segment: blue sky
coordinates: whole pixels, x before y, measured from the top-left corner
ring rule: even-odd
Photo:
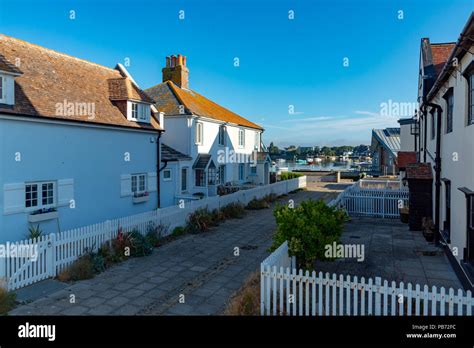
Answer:
[[[129,58],[131,64],[128,68],[142,89],[161,83],[161,71],[167,55],[180,53],[186,55],[190,74],[190,87],[207,97],[265,127],[264,141],[281,145],[355,145],[370,142],[371,129],[397,126],[398,115],[381,115],[381,102],[407,103],[416,101],[420,37],[429,37],[432,42],[455,42],[473,8],[473,0],[219,0],[136,0],[132,1],[0,0],[0,32],[15,37],[110,67]],[[186,17],[183,21],[177,16],[182,9]],[[295,114],[288,114],[290,104],[294,106]],[[240,61],[240,67],[233,66],[236,56]],[[69,19],[71,10],[75,11],[76,19]],[[288,19],[290,10],[294,10],[294,19]],[[344,58],[349,58],[349,66],[343,66]],[[399,19],[399,10],[403,11],[403,19]]]

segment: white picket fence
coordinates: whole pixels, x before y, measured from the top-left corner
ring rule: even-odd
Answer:
[[[401,207],[405,207],[408,206],[409,198],[409,191],[405,189],[385,189],[362,188],[356,183],[343,191],[337,199],[338,205],[344,208],[350,216],[380,217],[383,218],[398,218],[400,215],[399,211]]]
[[[378,277],[369,279],[332,274],[319,272],[297,271],[293,265],[295,260],[288,256],[288,246],[285,242],[261,264],[261,315],[328,316],[389,315],[393,316],[430,315],[472,315],[474,300],[470,291],[458,290],[424,286],[392,282],[391,283]]]
[[[124,232],[136,230],[143,234],[147,233],[150,227],[160,225],[165,226],[168,234],[176,227],[185,225],[189,215],[198,209],[203,208],[210,210],[219,209],[231,203],[239,202],[245,205],[255,198],[262,198],[267,195],[272,194],[281,195],[306,186],[306,176],[301,177],[272,184],[239,191],[228,195],[211,197],[199,200],[187,202],[184,207],[174,206],[107,221],[54,234],[45,235],[37,239],[4,244],[7,248],[12,245],[17,249],[20,245],[24,248],[36,247],[38,258],[34,260],[26,255],[21,257],[17,255],[0,259],[0,280],[6,279],[8,290],[14,290],[57,275],[74,261],[88,250],[97,250],[102,244],[115,238],[120,228]]]

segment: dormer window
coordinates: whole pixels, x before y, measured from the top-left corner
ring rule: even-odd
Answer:
[[[138,105],[137,103],[133,103],[131,104],[132,108],[132,113],[131,117],[132,119],[137,120],[138,112]]]
[[[150,109],[150,105],[144,103],[134,102],[128,101],[128,113],[127,111],[128,116],[127,118],[132,121],[143,122],[149,123],[150,121],[150,115],[151,111]]]
[[[0,104],[14,105],[14,77],[13,75],[5,74],[0,73]]]

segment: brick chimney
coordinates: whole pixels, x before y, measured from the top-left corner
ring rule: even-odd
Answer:
[[[177,56],[173,55],[166,57],[166,66],[162,70],[163,82],[170,81],[174,82],[179,87],[189,89],[189,71],[186,65],[186,57],[179,54]]]

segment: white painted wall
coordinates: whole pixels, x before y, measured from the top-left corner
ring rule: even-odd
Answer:
[[[415,143],[415,136],[411,134],[411,125],[409,124],[401,124],[400,127],[400,151],[414,151],[415,149],[414,145]]]
[[[74,228],[156,209],[157,205],[156,178],[150,177],[156,174],[156,142],[151,142],[150,138],[157,138],[157,133],[114,128],[73,125],[62,122],[53,123],[37,122],[15,116],[0,115],[0,242],[13,241],[25,238],[29,225],[27,220],[30,211],[24,207],[24,182],[41,181],[69,182],[63,202],[57,206],[59,214],[59,227],[55,219],[40,224],[43,233],[49,233]],[[132,196],[123,191],[130,188],[129,174],[144,173],[149,174],[148,190],[150,194],[148,202],[134,204]],[[70,198],[75,200],[75,208],[68,205]],[[125,160],[128,153],[130,161]],[[17,191],[12,193],[11,187]]]
[[[442,168],[441,177],[451,180],[451,249],[457,248],[458,254],[454,256],[460,261],[463,257],[463,250],[466,246],[466,199],[464,194],[457,189],[464,186],[474,191],[474,125],[467,126],[467,91],[468,85],[466,80],[459,71],[452,75],[437,95],[433,102],[439,104],[443,109],[441,146]],[[446,101],[442,97],[447,87],[453,87],[454,98],[453,129],[452,133],[446,133]],[[428,116],[427,141],[429,151],[434,157],[435,153],[436,141],[431,139],[431,120]],[[445,219],[445,187],[443,182],[441,189],[440,225],[442,226]],[[463,71],[473,59],[473,54],[467,53],[460,62],[458,69]],[[433,184],[433,211],[435,214],[435,190]],[[427,161],[434,164],[432,159],[427,155]]]

